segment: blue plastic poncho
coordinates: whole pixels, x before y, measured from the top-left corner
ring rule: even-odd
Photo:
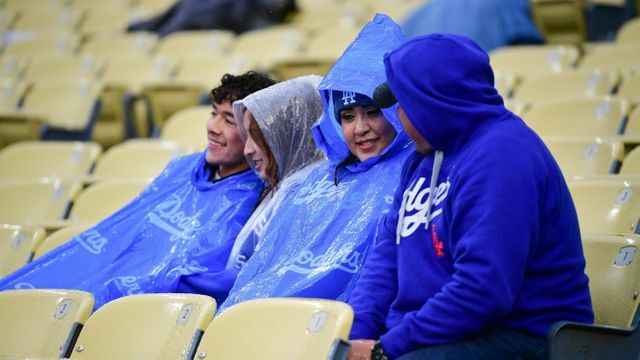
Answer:
[[[322,152],[317,149],[312,139],[311,128],[316,119],[322,115],[323,109],[319,94],[316,89],[322,77],[311,75],[288,80],[256,92],[234,103],[234,114],[237,121],[241,137],[246,141],[249,134],[242,121],[245,111],[251,112],[264,137],[277,165],[279,183],[262,201],[237,237],[230,259],[236,259],[242,263],[250,257],[256,244],[263,220],[270,212],[286,195],[311,167],[323,158]],[[239,267],[234,267],[235,261],[229,261],[229,265],[222,271],[210,272],[182,276],[177,291],[206,294],[215,297],[219,304],[225,299],[234,282],[239,271]],[[254,167],[253,160],[247,159],[250,165]]]
[[[302,180],[289,187],[286,196],[273,205],[261,222],[260,231],[253,233],[260,239],[253,255],[244,265],[222,309],[253,298],[298,296],[344,300],[348,299],[358,274],[370,250],[378,222],[391,204],[404,160],[411,150],[411,144],[401,126],[395,109],[383,110],[385,116],[397,132],[396,138],[380,155],[349,166],[339,173],[338,186],[334,182],[334,168],[347,157],[349,152],[332,109],[331,90],[355,91],[372,97],[375,87],[385,80],[382,56],[403,41],[399,27],[385,15],[378,15],[362,31],[332,68],[319,86],[325,111],[313,128],[316,143],[325,153],[328,159],[313,168],[305,169]]]
[[[234,239],[254,209],[263,185],[259,178],[250,170],[245,171],[214,182],[209,181],[212,169],[205,161],[205,153],[197,153],[173,160],[155,180],[131,202],[108,218],[42,257],[0,280],[0,290],[19,288],[60,288],[86,290],[94,295],[96,309],[113,299],[132,294],[174,291],[181,275],[222,269],[226,264]]]

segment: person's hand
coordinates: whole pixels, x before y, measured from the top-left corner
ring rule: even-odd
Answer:
[[[348,360],[371,360],[371,349],[375,342],[375,340],[361,339],[356,340],[350,340],[351,348],[349,354]]]

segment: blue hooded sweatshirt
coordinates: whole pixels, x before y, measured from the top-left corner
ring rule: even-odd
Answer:
[[[130,203],[103,221],[64,244],[0,280],[0,290],[26,288],[60,288],[84,290],[94,294],[96,310],[107,302],[123,296],[141,293],[174,292],[182,275],[224,270],[235,237],[253,211],[263,186],[262,182],[250,169],[214,182],[209,181],[213,169],[205,162],[205,152],[189,155],[173,160],[155,180]]]
[[[288,195],[271,209],[269,217],[262,222],[257,248],[240,272],[235,284],[221,310],[250,299],[269,297],[308,297],[345,300],[349,298],[365,259],[370,250],[376,229],[381,218],[391,205],[403,162],[411,150],[411,141],[403,131],[394,109],[383,110],[385,116],[397,132],[395,139],[382,153],[363,162],[356,162],[339,171],[337,186],[334,182],[335,167],[348,156],[349,152],[333,110],[332,90],[353,91],[372,97],[375,86],[384,80],[383,54],[400,44],[403,39],[399,26],[386,16],[378,14],[360,33],[323,80],[319,87],[324,107],[324,114],[314,126],[313,131],[317,146],[325,153],[328,159],[311,169],[303,180],[297,183],[295,189],[280,189]]]
[[[576,212],[565,181],[553,157],[538,136],[504,106],[501,98],[493,87],[493,76],[488,57],[473,41],[461,36],[435,34],[412,39],[384,57],[389,86],[416,130],[436,151],[426,155],[415,152],[407,159],[392,209],[381,225],[377,244],[364,269],[350,302],[356,314],[351,338],[380,339],[384,348],[393,358],[426,346],[455,342],[475,334],[488,327],[512,329],[543,338],[552,323],[562,320],[592,323],[593,316]]]

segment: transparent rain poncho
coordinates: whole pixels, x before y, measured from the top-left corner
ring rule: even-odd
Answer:
[[[323,117],[314,124],[313,131],[316,143],[324,152],[328,159],[302,173],[298,184],[272,205],[260,224],[260,231],[254,231],[256,250],[243,266],[222,310],[237,303],[255,298],[274,297],[307,297],[348,300],[358,274],[372,246],[376,227],[383,215],[390,207],[395,189],[399,183],[402,164],[413,148],[396,115],[396,108],[384,109],[383,113],[397,132],[396,138],[380,155],[348,166],[339,172],[338,185],[334,183],[334,168],[347,157],[349,152],[333,110],[331,90],[355,91],[371,97],[376,86],[385,81],[383,55],[401,43],[403,39],[399,26],[386,16],[378,15],[361,32],[325,77],[319,87],[325,110]],[[236,266],[243,263],[236,260]]]
[[[233,284],[241,266],[253,253],[255,247],[260,238],[264,222],[270,215],[273,208],[277,208],[290,192],[295,192],[304,176],[324,158],[322,152],[316,148],[311,131],[312,124],[322,115],[323,108],[321,100],[316,89],[322,77],[311,75],[293,79],[279,83],[250,95],[241,100],[234,102],[234,114],[238,124],[241,136],[246,140],[248,136],[248,130],[244,128],[242,120],[246,110],[250,111],[255,119],[277,163],[279,183],[261,202],[238,236],[228,261],[227,269],[222,271],[183,276],[177,291],[201,293],[215,297],[220,303],[225,297]],[[246,160],[254,167],[250,158]]]
[[[47,254],[0,280],[0,290],[27,288],[59,288],[85,290],[94,295],[96,309],[113,299],[132,294],[175,291],[180,275],[224,270],[235,237],[251,214],[258,200],[263,184],[250,169],[215,182],[209,182],[212,168],[205,163],[205,151],[173,160],[155,180],[130,203],[103,221]]]

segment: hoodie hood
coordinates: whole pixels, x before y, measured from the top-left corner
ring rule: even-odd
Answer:
[[[494,87],[494,78],[488,56],[477,44],[467,37],[447,34],[432,34],[412,39],[384,57],[387,81],[395,97],[402,106],[414,127],[436,150],[451,154],[460,148],[475,129],[488,123],[504,120],[511,114],[503,105],[503,100]]]
[[[367,23],[326,75],[318,87],[324,108],[324,114],[313,127],[313,134],[317,145],[335,166],[349,156],[349,149],[344,139],[340,125],[335,116],[334,101],[332,91],[360,93],[373,99],[373,93],[376,87],[385,80],[385,73],[383,59],[384,54],[399,46],[404,40],[400,27],[385,15],[377,14],[371,22]],[[352,172],[365,171],[377,163],[383,158],[392,157],[410,144],[410,140],[404,131],[397,116],[397,105],[387,109],[382,109],[384,115],[397,132],[396,138],[380,155],[370,158],[363,162],[347,167]]]
[[[311,126],[322,114],[323,109],[321,101],[316,89],[322,77],[314,75],[309,75],[282,82],[261,90],[233,103],[234,115],[238,124],[241,136],[246,140],[248,132],[242,121],[245,110],[249,110],[253,115],[278,165],[278,177],[282,180],[292,173],[313,162],[322,159],[322,153],[316,147],[312,139]],[[250,158],[246,159],[252,168],[256,168]]]

